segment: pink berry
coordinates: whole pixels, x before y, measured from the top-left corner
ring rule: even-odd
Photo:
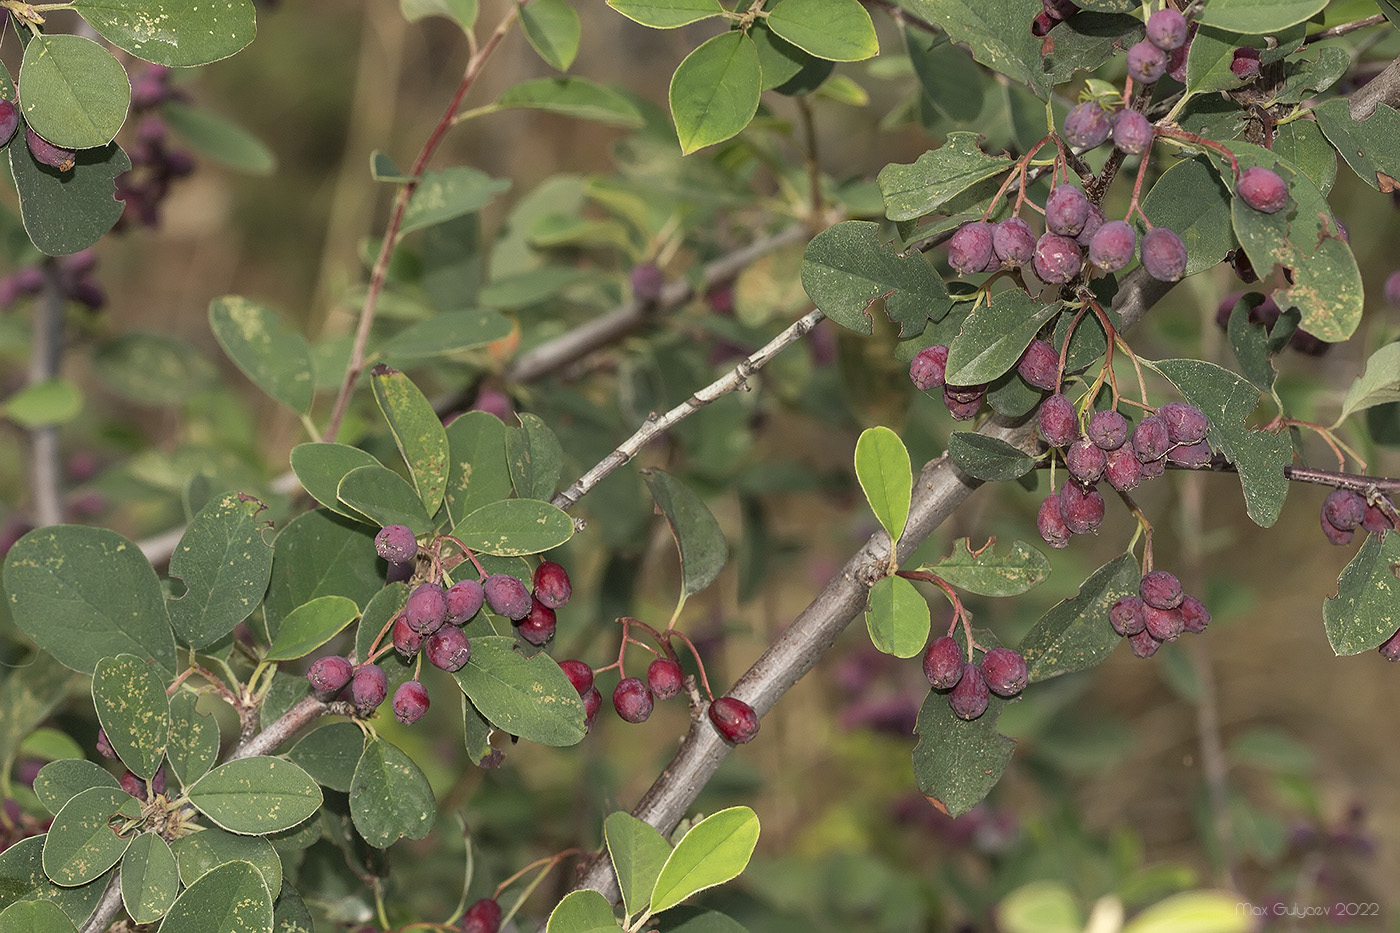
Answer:
[[[1142,478],[1142,467],[1130,444],[1125,443],[1118,448],[1107,452],[1104,473],[1104,479],[1116,490],[1123,492],[1136,488]]]
[[[1059,496],[1061,514],[1067,528],[1075,534],[1095,533],[1103,520],[1105,512],[1105,505],[1102,495],[1093,487],[1086,488],[1073,481],[1068,481],[1062,484]]]
[[[576,690],[581,696],[594,686],[594,674],[592,668],[584,662],[574,659],[570,659],[558,663],[560,667],[564,672]]]
[[[951,386],[945,383],[943,390],[943,397],[945,405],[954,419],[961,421],[972,420],[980,410],[985,396],[986,386],[969,387]]]
[[[1155,227],[1142,238],[1140,250],[1142,265],[1150,276],[1160,281],[1172,282],[1180,280],[1184,275],[1187,262],[1187,252],[1184,244],[1174,232],[1164,227]]]
[[[449,606],[446,592],[440,584],[425,582],[416,587],[408,598],[403,612],[403,616],[408,626],[420,634],[427,635],[437,631],[443,624],[447,617]]]
[[[1053,233],[1070,237],[1076,236],[1082,229],[1088,218],[1090,205],[1087,197],[1082,189],[1070,184],[1059,184],[1052,189],[1044,204],[1047,229]]]
[[[553,561],[545,560],[537,567],[533,576],[533,594],[535,599],[550,609],[556,609],[568,602],[572,592],[571,582],[567,572],[563,566]]]
[[[1144,609],[1146,632],[1158,641],[1174,641],[1184,630],[1185,620],[1179,609],[1160,609],[1147,604]]]
[[[1252,166],[1244,171],[1237,182],[1236,191],[1244,202],[1253,209],[1265,213],[1275,213],[1286,207],[1288,202],[1288,187],[1280,175],[1269,169],[1261,166]]]
[[[628,722],[636,724],[643,722],[651,715],[654,705],[652,694],[646,684],[637,677],[628,677],[621,680],[613,691],[613,705],[619,717]]]
[[[1064,121],[1062,136],[1071,146],[1085,150],[1093,149],[1105,142],[1111,129],[1108,113],[1097,101],[1085,101],[1070,110]]]
[[[429,707],[429,696],[421,683],[415,680],[405,681],[396,691],[393,700],[393,709],[397,720],[409,726],[419,720]]]
[[[1363,496],[1353,490],[1343,489],[1334,489],[1327,495],[1322,508],[1323,517],[1335,527],[1341,530],[1352,530],[1358,527],[1364,518],[1367,505]]]
[[[64,174],[74,167],[76,154],[74,150],[56,146],[45,140],[36,133],[30,127],[26,126],[26,141],[29,151],[36,161],[56,169]]]
[[[1053,548],[1061,549],[1067,546],[1072,533],[1062,517],[1059,496],[1052,493],[1042,501],[1037,518],[1037,528],[1043,540]]]
[[[982,669],[979,665],[967,663],[960,679],[949,695],[949,703],[955,715],[965,720],[972,720],[978,718],[986,711],[990,697],[990,691]]]
[[[1205,439],[1209,429],[1209,419],[1195,406],[1179,402],[1169,402],[1159,407],[1156,414],[1166,425],[1169,441],[1174,444],[1193,444]]]
[[[1017,371],[1026,382],[1035,387],[1050,392],[1055,388],[1059,373],[1059,355],[1051,345],[1044,340],[1033,339],[1017,363]]]
[[[1046,233],[1037,240],[1033,260],[1033,270],[1037,278],[1048,284],[1065,284],[1072,280],[1082,269],[1083,259],[1081,250],[1073,238],[1053,233]]]
[[[484,593],[481,583],[475,580],[464,580],[454,583],[447,591],[447,613],[445,621],[450,624],[459,626],[464,624],[477,614],[484,602]]]
[[[469,640],[461,628],[454,626],[446,626],[430,637],[424,647],[424,652],[429,662],[440,669],[451,672],[459,670],[466,665],[471,655],[471,648]]]
[[[964,661],[960,647],[953,637],[945,635],[931,641],[924,654],[923,663],[924,672],[931,686],[936,689],[950,689],[955,686],[962,675]]]
[[[351,691],[352,701],[357,711],[363,716],[373,712],[387,698],[387,677],[383,669],[376,664],[365,664],[355,671],[351,680]]]
[[[1137,247],[1137,237],[1136,232],[1131,225],[1124,221],[1110,221],[1103,224],[1090,242],[1088,252],[1090,262],[1096,267],[1106,272],[1117,272],[1124,268],[1131,262]]]
[[[354,673],[353,666],[347,658],[338,656],[326,656],[316,660],[308,670],[307,677],[313,689],[323,698],[331,696],[338,692],[349,682]],[[105,733],[100,736],[99,751],[103,750],[101,740],[105,740]]]
[[[1188,594],[1184,596],[1181,604],[1178,608],[1183,620],[1183,628],[1186,633],[1199,633],[1205,630],[1211,620],[1211,615],[1197,597]]]
[[[536,601],[532,601],[531,609],[524,619],[520,620],[518,624],[518,630],[522,638],[531,644],[538,646],[545,644],[554,634],[557,622],[555,611]]]
[[[414,560],[418,550],[418,543],[412,531],[406,526],[399,524],[391,524],[382,528],[375,538],[376,550],[380,557],[391,563],[404,563]]]
[[[1378,647],[1378,652],[1387,660],[1393,662],[1400,661],[1400,630],[1398,630]]]
[[[995,226],[993,233],[993,244],[995,253],[1004,268],[1019,268],[1031,260],[1035,252],[1036,238],[1029,225],[1017,216],[1002,221]]]
[[[949,240],[949,265],[960,274],[968,274],[980,272],[988,265],[994,255],[992,225],[982,221],[964,224]]]
[[[498,573],[488,576],[483,583],[484,600],[493,613],[517,621],[524,619],[530,613],[533,602],[530,593],[521,581],[511,575]]]
[[[1127,71],[1134,80],[1144,84],[1154,83],[1165,73],[1167,65],[1166,52],[1144,39],[1130,47],[1127,54]]]
[[[1121,598],[1113,604],[1109,612],[1109,620],[1113,628],[1120,636],[1129,637],[1143,631],[1146,626],[1145,605],[1140,596],[1129,596]]]
[[[1201,441],[1193,444],[1178,444],[1169,451],[1167,458],[1172,463],[1185,468],[1196,469],[1208,466],[1212,459],[1212,452],[1207,442]]]
[[[1188,25],[1184,16],[1175,9],[1165,8],[1150,14],[1146,24],[1146,34],[1148,41],[1163,51],[1171,51],[1184,45],[1187,37]]]
[[[1261,66],[1261,59],[1259,50],[1248,45],[1234,50],[1230,68],[1233,74],[1242,82],[1249,82],[1259,77]]]
[[[1184,596],[1179,579],[1168,571],[1154,570],[1143,576],[1140,582],[1139,594],[1147,606],[1163,610],[1173,609],[1180,605]]]
[[[1159,416],[1148,416],[1140,421],[1133,431],[1132,442],[1136,455],[1141,462],[1155,461],[1164,458],[1172,445],[1166,424]]]
[[[0,147],[7,145],[14,136],[20,121],[20,116],[18,108],[13,101],[6,100],[0,100]]]
[[[1115,409],[1104,409],[1096,412],[1091,416],[1087,430],[1088,439],[1104,451],[1113,451],[1123,446],[1129,436],[1129,426],[1126,418]]]
[[[1041,435],[1049,446],[1063,448],[1072,442],[1078,434],[1078,420],[1072,403],[1063,395],[1057,393],[1046,398],[1039,409],[1038,416],[1038,424]]]
[[[760,722],[754,709],[745,702],[729,696],[722,696],[715,699],[710,705],[708,712],[709,719],[723,738],[732,744],[744,744],[752,740],[759,730]]]
[[[1092,485],[1102,478],[1106,463],[1106,456],[1104,450],[1087,437],[1081,437],[1068,448],[1065,454],[1066,468],[1073,478],[1086,485]]]
[[[658,700],[670,699],[680,693],[683,685],[684,673],[679,664],[668,658],[657,658],[650,663],[647,672],[647,684],[653,696]]]
[[[1129,637],[1129,644],[1134,655],[1143,659],[1151,657],[1160,647],[1162,642],[1151,635],[1152,634],[1145,629]]]
[[[945,383],[946,365],[949,351],[947,346],[937,345],[921,349],[911,362],[909,373],[912,382],[921,392],[936,388],[941,388]]]
[[[416,656],[422,645],[424,635],[409,626],[404,616],[400,614],[395,620],[392,629],[391,639],[396,651],[407,660]]]
[[[981,661],[981,667],[989,690],[1001,697],[1011,697],[1020,693],[1028,683],[1028,668],[1026,660],[1019,652],[1002,647],[996,647],[988,650]]]
[[[596,686],[592,686],[580,694],[586,717],[591,719],[596,716],[602,705],[603,701],[601,693]]]

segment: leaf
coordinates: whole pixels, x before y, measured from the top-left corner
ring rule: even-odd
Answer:
[[[1244,933],[1256,929],[1256,918],[1252,910],[1243,910],[1238,896],[1232,893],[1213,891],[1187,891],[1172,895],[1146,908],[1122,928],[1122,933],[1213,933]]]
[[[405,211],[400,231],[404,234],[478,211],[511,186],[509,180],[493,178],[473,168],[462,166],[453,166],[440,171],[430,170],[423,173]]]
[[[276,155],[264,142],[242,127],[205,109],[191,106],[177,101],[167,101],[161,105],[161,116],[170,127],[197,152],[239,172],[259,176],[270,175],[277,167]]]
[[[900,256],[893,245],[881,242],[878,224],[866,221],[844,221],[815,236],[804,252],[801,273],[802,286],[818,309],[840,325],[858,333],[871,334],[874,328],[868,310],[873,301],[884,299],[885,310],[891,320],[899,323],[901,340],[920,335],[930,319],[943,319],[953,304],[938,273],[920,252]]]
[[[376,400],[388,423],[396,444],[406,463],[426,513],[430,516],[435,514],[442,502],[447,481],[448,447],[445,430],[427,398],[403,373],[388,367],[376,367],[371,376],[371,382]]]
[[[577,55],[581,33],[579,14],[564,0],[534,0],[527,4],[520,4],[518,8],[521,25],[530,44],[545,62],[559,71],[567,71]]]
[[[765,21],[772,31],[794,45],[819,58],[832,61],[855,62],[873,57],[879,53],[878,40],[870,16],[858,0],[781,0],[769,10]]]
[[[274,311],[239,296],[230,295],[212,300],[209,310],[210,325],[216,339],[227,355],[252,382],[273,398],[302,414],[308,413],[312,404],[315,381],[310,349],[304,337],[293,329]]]
[[[1142,573],[1133,555],[1128,552],[1100,567],[1084,581],[1076,595],[1058,603],[1045,613],[1022,639],[1018,649],[1026,659],[1030,678],[1034,682],[1095,667],[1108,657],[1121,640],[1108,621],[1109,608],[1120,598],[1137,594]]]
[[[254,5],[250,0],[226,0],[213,4],[192,0],[74,0],[73,6],[96,31],[113,44],[146,61],[176,67],[203,65],[229,57],[248,45],[253,40],[256,30]]]
[[[1013,164],[1007,156],[990,156],[979,148],[979,134],[972,132],[950,132],[943,146],[924,153],[912,164],[889,163],[879,171],[878,182],[888,218],[896,221],[913,220],[936,211],[953,198],[982,182],[1011,170]]]
[[[125,399],[145,405],[186,403],[197,393],[211,387],[217,380],[217,372],[205,356],[190,343],[169,335],[139,331],[129,331],[99,343],[93,356],[93,362],[104,383]]]
[[[177,638],[195,648],[203,648],[220,640],[254,612],[266,591],[273,563],[273,549],[262,537],[269,523],[256,519],[265,506],[259,500],[239,493],[224,493],[205,505],[186,529],[169,561],[169,573],[183,582],[187,592],[166,604]]]
[[[1338,98],[1323,103],[1312,109],[1318,124],[1326,137],[1360,178],[1378,190],[1387,191],[1394,187],[1393,179],[1400,177],[1400,153],[1396,152],[1395,141],[1400,138],[1400,112],[1385,103],[1378,103],[1374,112],[1363,121],[1352,120],[1348,100]],[[1383,176],[1393,180],[1383,183]]]
[[[918,788],[937,807],[953,818],[963,815],[984,798],[1000,779],[1011,759],[1016,742],[996,731],[997,719],[1009,701],[993,694],[983,715],[971,721],[960,719],[952,710],[946,694],[931,690],[920,708],[915,731],[920,738],[913,752],[913,765]]]
[[[924,93],[921,99],[934,107],[940,114],[958,123],[968,123],[978,116],[986,102],[984,82],[971,77],[966,50],[949,42],[941,35],[931,35],[907,24],[903,32],[907,54]]]
[[[1397,595],[1400,591],[1397,570],[1400,565],[1400,534],[1388,532],[1382,537],[1367,535],[1361,547],[1339,576],[1337,594],[1323,602],[1323,620],[1329,643],[1337,656],[1352,655],[1375,648],[1388,639],[1400,626],[1396,617]]]
[[[108,50],[97,42],[81,36],[36,32],[25,48],[18,80],[23,115],[28,126],[53,145],[69,149],[101,147],[112,142],[125,120],[130,99],[130,84],[124,68]]]
[[[594,890],[579,890],[570,893],[564,897],[551,913],[546,926],[546,933],[611,933],[622,928],[614,917],[613,910],[606,898]]]
[[[181,691],[171,698],[170,705],[171,724],[167,749],[167,758],[172,770],[182,786],[188,786],[208,771],[217,759],[220,742],[220,727],[215,716],[197,713],[198,698],[193,694]]]
[[[903,0],[901,5],[916,16],[940,26],[952,40],[971,49],[975,59],[993,70],[1027,86],[1042,100],[1049,96],[1049,78],[1041,71],[1040,40],[1025,27],[1042,9],[1034,0],[1000,0],[992,4],[979,0]]]
[[[1337,170],[1336,151],[1326,138],[1316,121],[1300,120],[1285,124],[1277,129],[1272,150],[1285,160],[1295,165],[1324,195],[1328,194],[1335,181]],[[1339,48],[1327,47],[1320,51],[1340,53],[1346,58]]]
[[[723,913],[713,910],[683,905],[669,910],[659,928],[664,933],[748,933],[747,928]]]
[[[887,427],[879,426],[864,430],[858,439],[855,451],[855,467],[858,480],[874,513],[893,541],[898,541],[906,526],[911,502],[913,476],[908,452],[898,435]]]
[[[82,410],[82,395],[74,384],[64,378],[52,378],[29,384],[7,398],[3,405],[3,415],[25,429],[66,423],[74,419]]]
[[[379,461],[372,455],[361,449],[337,443],[311,442],[298,445],[291,450],[290,465],[302,487],[322,506],[355,521],[361,521],[361,515],[354,509],[339,502],[337,492],[341,481],[351,470],[368,465],[379,465]]]
[[[507,499],[484,506],[467,516],[451,533],[475,553],[502,556],[522,556],[540,553],[561,545],[572,537],[574,530],[573,520],[568,514],[547,502],[527,499]]]
[[[373,642],[383,629],[386,633],[386,638],[391,627],[390,623],[406,605],[409,589],[406,583],[397,581],[383,587],[366,605],[361,622],[355,632],[355,657],[362,659],[369,658],[372,654]],[[395,668],[390,664],[385,673],[392,673]]]
[[[762,76],[756,46],[744,32],[733,31],[713,37],[692,51],[679,65],[670,83],[668,100],[684,155],[735,136],[746,127],[756,113],[761,91]]]
[[[0,773],[9,774],[22,741],[34,731],[67,696],[67,686],[72,677],[70,670],[49,654],[36,651],[24,665],[9,669],[0,681]]]
[[[507,498],[513,489],[506,454],[506,426],[497,418],[488,412],[472,411],[458,416],[445,429],[449,441],[450,465],[445,498],[448,515],[455,526],[481,506]]]
[[[22,839],[0,852],[0,911],[17,902],[45,901],[55,903],[74,924],[85,923],[92,914],[107,885],[107,878],[101,877],[87,884],[75,887],[61,887],[52,883],[43,871],[42,852],[47,839],[46,834]],[[17,933],[29,933],[30,927],[21,927]]]
[[[200,831],[176,840],[172,848],[178,860],[179,877],[186,886],[192,885],[200,878],[219,866],[238,861],[251,863],[261,874],[270,891],[280,889],[283,872],[280,858],[271,841],[265,836],[238,835],[207,827]]]
[[[43,851],[43,869],[50,880],[61,886],[77,886],[97,879],[118,862],[132,840],[133,835],[119,835],[114,826],[124,820],[133,822],[141,817],[141,802],[119,788],[94,787],[72,797],[55,816],[45,840]]]
[[[75,167],[64,174],[38,162],[24,145],[8,146],[10,165],[17,189],[21,219],[26,233],[37,249],[50,256],[68,255],[90,247],[112,228],[123,213],[123,203],[115,199],[115,178],[131,168],[131,161],[118,145],[112,143],[99,148],[78,150],[75,155]]]
[[[948,454],[958,468],[974,478],[986,481],[1009,481],[1024,475],[1034,469],[1036,460],[1032,456],[1004,441],[975,432],[956,432],[950,435],[948,443]]]
[[[493,755],[496,751],[490,744],[490,736],[494,728],[475,707],[464,693],[461,698],[461,706],[463,722],[463,735],[464,749],[472,763],[480,767],[484,761]]]
[[[619,811],[611,814],[604,821],[605,842],[617,877],[626,915],[635,915],[648,907],[651,894],[661,870],[671,852],[671,845],[656,829],[625,812]]]
[[[1216,365],[1196,360],[1167,360],[1156,363],[1156,368],[1175,385],[1186,401],[1204,412],[1210,420],[1208,439],[1211,449],[1222,453],[1238,470],[1249,516],[1259,527],[1271,527],[1277,519],[1287,494],[1288,481],[1284,478],[1282,468],[1292,461],[1292,447],[1285,433],[1271,434],[1248,427],[1245,422],[1258,404],[1259,392],[1244,379]]]
[[[175,859],[168,844],[158,835],[152,832],[143,832],[136,837],[122,858],[120,876],[123,905],[136,923],[152,923],[164,916],[176,899],[178,888],[178,875]]]
[[[1382,347],[1369,357],[1362,373],[1347,390],[1337,422],[1345,421],[1352,413],[1377,405],[1400,401],[1400,343],[1391,343]]]
[[[381,739],[371,738],[365,745],[350,784],[350,811],[356,829],[368,844],[376,848],[386,848],[399,838],[422,839],[431,829],[438,809],[426,778],[411,758],[395,746]]]
[[[303,657],[323,645],[345,628],[359,616],[359,608],[354,601],[340,596],[323,596],[300,606],[285,618],[265,657],[269,661],[292,660]]]
[[[45,901],[25,901],[16,903],[0,912],[0,933],[77,933],[77,927],[58,905]]]
[[[1250,323],[1250,314],[1252,309],[1263,302],[1264,296],[1257,293],[1246,293],[1233,309],[1227,323],[1227,335],[1243,376],[1262,393],[1272,393],[1277,374],[1271,360],[1271,334],[1264,325]],[[1275,331],[1283,328],[1275,324]]]
[[[1063,883],[1056,881],[1034,881],[1022,885],[1009,893],[996,907],[996,916],[1005,933],[1078,933],[1084,928],[1084,919],[1072,893]]]
[[[834,62],[815,57],[775,34],[763,19],[758,19],[748,31],[758,52],[762,77],[762,90],[776,90],[780,93],[795,95],[809,93],[824,82],[834,68]]]
[[[375,551],[372,532],[362,525],[332,514],[322,508],[299,515],[283,528],[275,540],[272,574],[264,607],[268,638],[275,637],[283,619],[297,607],[318,597],[328,595],[344,596],[363,606],[383,587],[384,564]]]
[[[919,568],[935,574],[951,585],[967,592],[985,596],[998,597],[1019,595],[1036,587],[1050,575],[1049,560],[1037,549],[1017,539],[1004,555],[997,554],[994,548],[995,538],[990,539],[981,549],[973,552],[969,538],[959,538],[953,545],[949,555],[932,564],[927,564]]]
[[[289,883],[284,882],[282,889],[275,901],[272,933],[311,933],[314,929],[314,920],[303,899]]]
[[[1190,44],[1186,69],[1186,85],[1189,96],[1223,90],[1232,91],[1242,87],[1242,81],[1230,70],[1235,48],[1249,46],[1260,50],[1261,65],[1267,65],[1290,54],[1301,46],[1306,28],[1301,24],[1275,33],[1242,35],[1210,26],[1200,26]]]
[[[1093,71],[1144,38],[1143,20],[1134,15],[1141,7],[1135,0],[1112,0],[1108,3],[1100,2],[1081,6],[1081,12],[1060,23],[1054,30],[1054,36],[1045,59],[1043,69],[1052,85],[1061,84],[1073,78],[1078,71]]]
[[[252,757],[229,762],[212,769],[187,789],[190,802],[219,826],[231,832],[243,834],[266,834],[290,828],[316,812],[322,803],[321,791],[307,773],[291,762],[272,757]]]
[[[642,475],[659,511],[665,516],[679,550],[683,582],[683,591],[686,596],[702,591],[716,579],[727,560],[728,544],[718,523],[698,495],[675,477],[659,469],[643,470]]]
[[[1219,264],[1236,244],[1231,218],[1231,195],[1205,157],[1197,156],[1174,164],[1157,180],[1143,201],[1144,212],[1154,225],[1167,227],[1178,235],[1187,249],[1186,275],[1192,275]]]
[[[475,22],[478,12],[478,0],[399,0],[401,12],[407,21],[413,23],[430,16],[440,16],[453,20],[464,32],[470,31]]]
[[[867,627],[872,643],[877,650],[901,658],[909,658],[921,652],[928,640],[931,623],[929,605],[908,580],[895,576],[888,576],[879,580],[870,590],[865,615]]]
[[[630,19],[647,26],[664,29],[675,28],[722,14],[723,9],[717,0],[608,0],[608,5]]]
[[[1061,306],[1056,302],[1037,309],[1031,299],[1020,290],[1007,290],[996,295],[989,304],[977,308],[966,319],[959,334],[950,345],[946,369],[947,384],[959,386],[984,385],[1011,370],[1044,324],[1060,312]]]
[[[9,550],[4,563],[4,584],[15,623],[39,646],[72,670],[90,674],[101,658],[126,653],[153,659],[170,675],[176,668],[174,643],[161,586],[149,563],[136,545],[112,531],[93,527],[58,525],[30,531]]]
[[[740,806],[718,811],[696,823],[675,846],[659,874],[651,896],[651,911],[658,913],[678,904],[692,895],[736,878],[747,865],[758,840],[760,826],[756,814],[748,807]]]
[[[451,355],[486,345],[494,341],[510,335],[514,328],[512,321],[498,312],[486,308],[442,313],[413,325],[397,333],[380,348],[381,355],[390,360],[418,360]]]
[[[83,791],[96,787],[119,788],[119,782],[108,771],[96,763],[82,759],[60,759],[49,763],[42,767],[34,778],[32,787],[39,800],[50,813],[56,814],[70,799]]]
[[[208,872],[182,893],[168,911],[160,929],[161,933],[267,933],[272,927],[272,899],[262,875],[250,862],[233,861]]]
[[[301,767],[322,786],[344,793],[350,793],[352,783],[351,779],[363,753],[366,742],[365,732],[353,722],[337,722],[314,730],[299,740],[288,753],[289,759]]]
[[[373,526],[380,527],[395,524],[405,525],[416,535],[423,535],[432,530],[434,526],[416,490],[399,474],[376,462],[355,468],[346,473],[338,485],[336,494],[341,504],[366,517]]]
[[[625,96],[595,83],[579,77],[557,77],[523,82],[512,86],[505,91],[495,105],[503,109],[517,108],[541,110],[615,126],[634,128],[642,126],[644,121],[639,111]]]
[[[518,415],[522,427],[506,429],[506,451],[513,484],[517,495],[523,498],[548,500],[554,495],[562,469],[563,449],[554,432],[537,416],[527,413]]]
[[[583,707],[577,692],[554,660],[544,652],[527,658],[516,650],[514,636],[487,636],[471,638],[472,652],[467,665],[452,674],[460,687],[480,712],[495,726],[513,735],[557,748],[577,744],[585,735]]]
[[[164,757],[169,729],[169,704],[163,678],[143,659],[128,653],[99,660],[93,673],[92,694],[98,719],[113,749],[129,770],[145,780],[152,778]]]
[[[1327,0],[1214,0],[1201,9],[1196,18],[1202,24],[1236,33],[1249,34],[1260,34],[1283,29],[1307,21],[1327,5]]]

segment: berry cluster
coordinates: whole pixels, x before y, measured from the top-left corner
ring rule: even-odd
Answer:
[[[1115,602],[1109,612],[1109,621],[1116,633],[1128,639],[1133,653],[1140,658],[1147,658],[1154,654],[1164,641],[1173,641],[1183,633],[1199,633],[1205,630],[1212,617],[1198,598],[1184,593],[1178,578],[1169,572],[1154,570],[1142,576],[1139,586],[1139,595],[1124,597]]]
[[[1028,666],[1020,652],[1001,647],[987,648],[979,662],[964,659],[961,646],[952,635],[945,635],[933,640],[926,649],[923,660],[924,672],[932,688],[947,694],[951,708],[958,717],[967,720],[976,719],[986,711],[992,693],[1007,698],[1017,696],[1028,683]]]
[[[15,136],[20,125],[24,124],[25,140],[30,153],[36,161],[64,173],[70,171],[76,163],[76,154],[75,150],[58,147],[39,136],[23,119],[20,109],[14,101],[0,99],[0,149],[8,146]]]
[[[1038,37],[1043,37],[1057,24],[1079,12],[1079,7],[1071,0],[1042,0],[1043,11],[1035,17],[1032,26],[1032,33]]]
[[[1370,503],[1365,496],[1353,490],[1339,488],[1331,491],[1324,501],[1320,513],[1320,525],[1325,536],[1334,545],[1346,545],[1353,540],[1356,529],[1378,536],[1395,529],[1395,507],[1387,497],[1378,496],[1376,503]]]
[[[92,275],[98,259],[94,250],[88,249],[57,259],[57,285],[64,296],[92,311],[97,311],[105,306],[107,299],[105,291]],[[19,299],[38,295],[44,288],[44,271],[37,265],[22,268],[0,279],[0,311],[10,309]]]
[[[194,163],[190,152],[170,146],[166,124],[155,112],[166,102],[184,100],[184,94],[170,85],[172,70],[166,66],[149,65],[132,83],[131,116],[137,118],[135,138],[126,148],[133,167],[117,178],[115,198],[124,202],[124,210],[114,229],[121,230],[133,224],[149,227],[158,227],[161,206],[169,192],[172,182],[193,173]]]

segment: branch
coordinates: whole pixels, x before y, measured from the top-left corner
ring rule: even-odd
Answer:
[[[1288,465],[1283,468],[1284,477],[1292,481],[1310,483],[1352,490],[1365,494],[1371,490],[1387,493],[1400,492],[1400,478],[1374,477],[1365,475],[1323,470],[1292,465]]]
[[[120,879],[120,868],[111,874],[111,876],[94,912],[81,929],[81,933],[103,933],[123,908]]]
[[[1339,37],[1369,27],[1383,24],[1387,21],[1384,14],[1379,13],[1364,18],[1319,31],[1305,37],[1302,44],[1306,45],[1323,40]]]
[[[35,303],[28,385],[34,386],[58,377],[62,353],[64,313],[67,300],[61,285],[57,260],[47,257],[41,264],[43,279],[42,289]],[[30,448],[30,482],[35,524],[41,527],[63,522],[63,506],[60,485],[61,470],[57,425],[44,424],[29,428]]]
[[[1384,103],[1392,107],[1400,107],[1400,57],[1389,64],[1386,68],[1351,95],[1350,106],[1350,115],[1353,120],[1364,120],[1374,113],[1378,104]]]
[[[342,702],[326,702],[312,695],[303,698],[270,725],[241,744],[229,755],[228,761],[270,754],[306,726],[322,716],[334,713],[348,715],[351,711],[350,704]]]

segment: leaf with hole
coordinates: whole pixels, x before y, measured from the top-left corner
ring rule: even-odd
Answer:
[[[100,877],[119,861],[134,837],[134,825],[141,818],[142,803],[120,788],[94,787],[72,797],[55,816],[45,839],[43,851],[43,871],[56,885],[78,886]]]
[[[1046,612],[1023,638],[1018,649],[1026,660],[1031,681],[1036,682],[1094,667],[1106,659],[1121,640],[1108,621],[1109,608],[1120,598],[1137,594],[1142,573],[1132,554],[1124,554],[1097,569],[1084,582],[1074,596],[1061,601]]]
[[[990,539],[975,552],[969,538],[959,538],[953,545],[948,556],[919,568],[938,576],[954,587],[983,596],[1000,597],[1019,595],[1036,587],[1049,576],[1051,567],[1047,558],[1035,548],[1017,539],[1004,554],[998,554],[995,548],[995,539]]]
[[[187,527],[169,561],[170,575],[183,581],[185,594],[166,603],[173,628],[178,639],[194,648],[203,648],[220,640],[254,612],[268,587],[274,551],[264,538],[269,522],[257,519],[264,506],[258,499],[233,491],[215,497],[203,507]]]

